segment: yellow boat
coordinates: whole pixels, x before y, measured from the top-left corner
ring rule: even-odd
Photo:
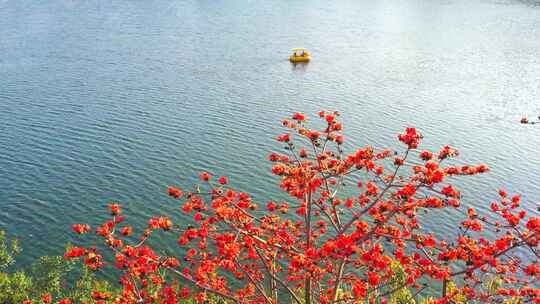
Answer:
[[[292,49],[293,53],[289,58],[290,61],[294,63],[303,62],[309,62],[311,59],[311,54],[304,48],[294,48]]]

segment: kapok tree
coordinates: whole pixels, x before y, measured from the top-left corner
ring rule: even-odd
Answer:
[[[487,164],[455,166],[449,164],[449,159],[458,156],[458,150],[447,146],[437,153],[418,150],[422,136],[415,128],[409,128],[397,137],[405,146],[403,153],[366,147],[346,154],[343,148],[344,136],[338,113],[319,112],[324,127],[317,129],[307,127],[305,115],[298,113],[282,123],[287,131],[276,139],[286,147],[282,154],[272,153],[268,159],[274,163],[272,171],[279,179],[279,187],[291,197],[285,201],[255,202],[250,195],[231,188],[226,177],[215,178],[207,172],[200,174],[202,184],[189,191],[170,186],[168,192],[184,215],[153,217],[136,243],[127,241],[134,229],[126,225],[119,204],[110,204],[112,219],[97,227],[96,232],[115,255],[115,267],[121,271],[122,293],[118,295],[96,294],[95,301],[119,303],[176,303],[182,299],[194,297],[200,304],[215,299],[232,303],[413,303],[418,294],[429,295],[427,303],[499,303],[510,300],[540,303],[540,290],[533,282],[540,277],[538,248],[540,233],[540,218],[530,216],[521,208],[519,195],[510,197],[501,189],[499,199],[491,204],[491,214],[482,215],[461,201],[461,192],[449,182],[453,178],[464,178],[489,171]],[[422,226],[425,217],[417,215],[433,209],[455,209],[464,213],[464,221],[455,223],[457,232],[437,235]],[[158,231],[177,234],[179,247],[176,255],[164,255],[156,248],[149,246],[147,240]],[[96,269],[104,266],[103,257],[97,248],[72,247],[66,254],[66,258],[82,257],[85,264]],[[90,231],[89,224],[77,224],[72,227],[80,235]],[[191,217],[193,224],[179,225]]]

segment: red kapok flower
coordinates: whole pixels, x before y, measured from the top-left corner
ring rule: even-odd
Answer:
[[[334,122],[335,118],[335,116],[330,114],[329,114],[325,116],[326,121],[330,124]]]
[[[428,151],[424,151],[420,153],[420,158],[425,161],[431,160],[433,157],[433,153]]]
[[[352,287],[353,293],[356,299],[357,298],[364,298],[367,294],[367,286],[366,282],[362,281],[357,281]]]
[[[524,269],[524,273],[530,276],[540,276],[540,265],[536,263],[534,263],[529,265]]]
[[[380,282],[380,279],[378,274],[377,273],[368,271],[366,274],[367,275],[369,284],[373,286],[377,286]]]
[[[160,217],[157,219],[158,225],[159,227],[165,230],[169,230],[172,228],[173,224],[173,222],[167,217]]]
[[[213,177],[207,172],[202,172],[200,175],[200,179],[204,181],[208,181]]]
[[[90,225],[86,224],[74,224],[73,223],[72,228],[77,234],[84,234],[90,231]]]
[[[289,142],[290,140],[290,134],[283,134],[279,136],[278,136],[277,140],[281,142]]]
[[[316,131],[317,130],[313,130],[308,133],[308,137],[313,141],[315,141],[319,139],[320,137],[320,132]]]
[[[119,204],[111,203],[113,204],[109,204],[109,206],[111,210],[111,214],[114,216],[119,215],[121,212],[121,206]]]
[[[488,171],[489,171],[489,166],[488,166],[485,164],[481,164],[476,167],[476,171],[479,173],[484,173]]]
[[[188,298],[190,294],[190,290],[186,287],[184,287],[180,290],[179,295],[179,297],[183,299],[184,299]]]
[[[44,303],[48,303],[47,304],[52,302],[52,295],[48,294],[44,295],[41,298],[41,299]]]
[[[207,301],[208,297],[207,297],[206,293],[202,292],[198,294],[197,294],[195,298],[197,302],[201,303],[205,303],[203,302]]]
[[[277,208],[277,206],[275,202],[272,201],[267,204],[267,209],[272,212],[276,210]]]
[[[104,292],[97,291],[93,291],[92,294],[92,298],[96,300],[106,300],[112,298],[112,295],[108,293]]]
[[[402,134],[401,133],[398,137],[399,140],[407,145],[408,145],[409,149],[415,149],[418,147],[420,140],[422,137],[416,130],[415,128],[406,128],[406,133]]]
[[[183,196],[183,192],[179,189],[171,186],[169,187],[168,188],[168,193],[169,195],[174,197],[178,199],[182,197]]]
[[[103,266],[104,265],[102,261],[103,257],[103,256],[92,251],[90,251],[84,260],[84,264],[85,264],[92,269],[95,270]]]
[[[298,113],[293,114],[292,119],[296,120],[300,122],[304,122],[305,120],[305,115],[297,112]]]
[[[228,184],[228,180],[227,177],[223,176],[219,178],[218,181],[220,184],[224,185]]]
[[[80,247],[73,247],[69,249],[68,249],[64,255],[65,258],[73,258],[83,256],[86,252],[86,250],[84,248]]]
[[[193,218],[194,218],[195,221],[201,221],[204,217],[202,213],[196,213]]]
[[[120,228],[121,235],[122,234],[126,236],[128,236],[132,234],[133,230],[133,228],[131,227],[124,227]]]

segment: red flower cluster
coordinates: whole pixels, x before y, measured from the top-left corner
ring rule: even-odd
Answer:
[[[446,146],[440,152],[417,151],[423,137],[412,127],[397,137],[407,148],[404,153],[367,147],[344,153],[343,125],[338,121],[340,112],[319,112],[324,128],[308,129],[305,114],[297,113],[282,123],[288,130],[277,139],[287,145],[284,153],[273,153],[268,157],[273,163],[272,172],[278,177],[280,188],[289,196],[286,201],[269,201],[264,208],[249,195],[230,188],[227,177],[221,177],[214,184],[209,173],[201,173],[200,178],[206,185],[184,195],[180,188],[168,187],[169,196],[182,200],[182,212],[194,220],[183,226],[174,225],[170,217],[161,216],[150,219],[147,227],[135,243],[128,236],[134,232],[130,226],[118,227],[124,221],[118,204],[110,205],[113,218],[97,228],[96,232],[114,254],[116,268],[122,271],[123,293],[115,299],[107,294],[95,293],[94,299],[110,303],[175,303],[190,296],[199,303],[204,303],[214,296],[236,303],[354,303],[360,301],[371,303],[389,303],[403,294],[413,296],[428,287],[443,287],[428,303],[502,303],[509,299],[540,303],[540,291],[534,283],[540,276],[539,247],[540,241],[540,219],[521,209],[521,196],[508,197],[506,192],[500,190],[500,199],[492,204],[489,216],[462,202],[462,194],[450,180],[484,173],[490,169],[485,165],[450,165],[450,159],[459,155],[456,149]],[[423,223],[434,210],[451,213],[450,218],[462,218],[456,223],[457,231],[438,235],[427,230]],[[179,248],[176,253],[166,253],[152,248],[147,241],[153,233],[160,230],[177,236]],[[103,267],[103,257],[93,248],[73,247],[65,253],[66,258],[82,257],[85,263],[93,268]],[[78,233],[89,232],[89,225],[76,224],[72,228]],[[489,288],[483,283],[492,280],[498,288]],[[296,141],[307,143],[304,147],[293,143],[293,134]],[[187,217],[174,222],[187,222]],[[447,288],[451,281],[456,286]]]
[[[171,186],[171,187],[168,188],[168,193],[169,195],[174,197],[178,199],[179,199],[183,196],[183,192],[179,189]]]
[[[398,138],[401,142],[405,143],[410,149],[415,149],[418,147],[420,140],[422,137],[416,130],[415,128],[406,128],[406,133],[402,134],[399,135]]]
[[[90,231],[90,225],[86,224],[74,224],[73,223],[72,228],[76,233],[80,234],[84,234]]]
[[[113,204],[109,204],[109,205],[111,212],[112,215],[115,216],[119,215],[121,212],[121,208],[119,204],[117,204],[111,203]]]

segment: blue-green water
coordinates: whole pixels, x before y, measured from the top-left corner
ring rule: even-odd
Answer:
[[[21,239],[25,251],[23,262],[44,254],[63,253],[63,244],[75,238],[68,225],[77,222],[97,222],[107,217],[104,207],[109,200],[121,202],[135,222],[143,223],[152,215],[171,213],[178,207],[164,192],[168,184],[190,185],[201,170],[231,177],[232,184],[254,195],[257,200],[266,201],[279,194],[276,179],[271,176],[266,156],[280,146],[273,140],[280,131],[279,120],[297,110],[315,114],[321,109],[342,111],[347,135],[354,145],[371,144],[384,147],[397,147],[396,134],[406,127],[415,126],[425,134],[424,147],[440,148],[447,143],[462,149],[461,162],[486,162],[493,171],[484,177],[465,179],[462,185],[468,205],[486,208],[500,186],[524,194],[525,203],[533,212],[540,199],[540,126],[520,126],[519,117],[540,114],[540,1],[489,0],[279,1],[74,1],[0,0],[0,228]],[[293,66],[287,61],[290,48],[300,46],[311,49],[314,59],[308,66]],[[438,213],[427,220],[439,233],[455,228],[455,213]]]

